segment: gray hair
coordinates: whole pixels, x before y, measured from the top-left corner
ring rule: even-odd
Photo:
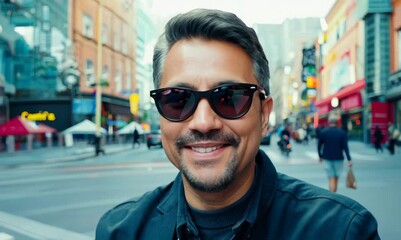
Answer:
[[[167,53],[175,43],[183,39],[200,38],[202,39],[223,41],[232,43],[242,48],[249,56],[252,60],[254,74],[260,86],[263,87],[267,95],[270,95],[269,80],[269,68],[267,59],[255,31],[251,28],[247,27],[245,23],[239,18],[235,14],[218,10],[206,9],[197,9],[178,15],[169,20],[165,27],[165,31],[160,37],[154,49],[153,62],[153,78],[155,89],[160,87],[164,64]]]

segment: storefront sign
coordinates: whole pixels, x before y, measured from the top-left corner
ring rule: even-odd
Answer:
[[[320,115],[325,114],[326,114],[330,111],[330,107],[327,103],[326,105],[320,106],[318,108],[318,112]]]
[[[387,129],[389,120],[388,105],[386,102],[372,102],[371,115],[371,130],[370,128],[371,133],[371,137],[372,143],[374,140],[374,131],[377,125],[379,127],[382,132],[384,136],[383,140],[382,141],[383,143],[387,141],[387,137],[388,133]]]
[[[355,93],[341,100],[341,108],[344,112],[345,111],[356,108],[362,107],[362,103],[361,94],[359,93]]]
[[[24,119],[26,119],[32,121],[55,121],[56,119],[56,118],[55,114],[47,111],[35,113],[31,113],[27,111],[25,111],[21,113],[21,117]]]

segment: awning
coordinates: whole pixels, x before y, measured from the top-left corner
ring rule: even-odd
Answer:
[[[87,119],[86,119],[81,122],[66,129],[61,133],[64,134],[96,134],[97,130],[97,125],[91,121]],[[107,134],[107,132],[104,128],[100,127],[99,129],[101,134]]]
[[[315,106],[318,108],[330,103],[332,98],[336,97],[339,99],[345,98],[346,97],[354,93],[356,93],[365,88],[365,79],[361,79],[363,80],[359,80],[354,83],[343,88],[336,93],[328,97],[316,102]]]
[[[121,129],[117,131],[117,134],[121,135],[122,134],[131,134],[133,133],[136,128],[139,134],[143,134],[144,132],[144,130],[142,126],[138,123],[134,121],[133,121]]]
[[[35,122],[22,118],[19,116],[13,118],[9,121],[2,125],[0,125],[0,136],[18,135],[39,134],[48,133],[52,133],[56,132],[56,129],[50,127],[42,123],[37,125]]]

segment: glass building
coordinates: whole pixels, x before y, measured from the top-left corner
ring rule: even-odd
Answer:
[[[8,100],[8,119],[17,116],[24,112],[31,116],[36,116],[40,114],[50,113],[57,118],[41,118],[44,123],[59,130],[65,129],[69,124],[68,117],[69,111],[64,111],[71,108],[68,91],[59,77],[59,69],[67,50],[66,47],[69,41],[68,30],[69,26],[68,22],[69,10],[68,0],[0,0],[0,75],[3,80],[3,91]]]

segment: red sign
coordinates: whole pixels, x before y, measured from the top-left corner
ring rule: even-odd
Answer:
[[[374,140],[374,133],[376,126],[380,126],[379,127],[382,132],[384,137],[381,143],[385,143],[387,140],[388,132],[387,128],[388,126],[387,125],[389,121],[388,114],[388,103],[382,102],[372,102],[371,105],[371,130],[370,128],[371,134],[371,141],[373,144]]]
[[[345,111],[355,108],[362,107],[362,100],[361,95],[358,91],[358,93],[353,94],[345,98],[341,99],[341,108],[344,112]]]
[[[318,112],[320,115],[328,113],[330,110],[330,106],[327,104],[323,105],[318,107]]]

